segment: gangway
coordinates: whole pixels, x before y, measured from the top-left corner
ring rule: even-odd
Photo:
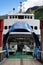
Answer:
[[[40,62],[35,59],[8,59],[1,65],[42,65]]]

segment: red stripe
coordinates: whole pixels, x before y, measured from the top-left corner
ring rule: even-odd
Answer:
[[[40,29],[43,29],[43,20],[41,20],[40,23]]]
[[[0,32],[0,47],[2,47],[2,32]]]
[[[0,47],[2,47],[2,33],[4,26],[4,20],[0,20]]]
[[[0,20],[0,30],[4,31],[3,30],[4,26],[4,20]]]

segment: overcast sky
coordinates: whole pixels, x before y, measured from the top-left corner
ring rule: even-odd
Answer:
[[[43,0],[0,0],[0,15],[7,14],[11,11],[12,11],[13,8],[15,8],[16,13],[18,10],[19,2],[23,2],[23,8],[25,12],[29,7],[37,6],[42,5],[43,5]]]

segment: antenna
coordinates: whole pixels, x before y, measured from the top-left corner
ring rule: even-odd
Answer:
[[[9,11],[8,14],[15,13],[15,8],[12,9],[14,10]]]

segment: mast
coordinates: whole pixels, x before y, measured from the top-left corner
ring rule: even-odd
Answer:
[[[22,13],[22,2],[20,2],[20,9],[19,13]]]

